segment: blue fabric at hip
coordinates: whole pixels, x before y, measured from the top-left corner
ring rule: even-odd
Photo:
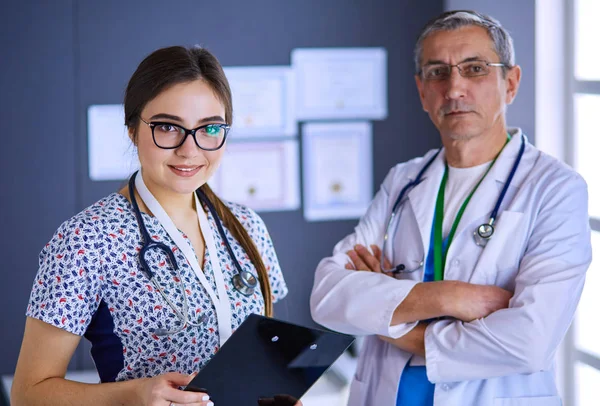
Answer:
[[[425,366],[411,366],[407,364],[404,370],[399,383],[396,406],[433,406],[433,402],[435,385],[429,382],[427,375]],[[430,244],[425,266],[423,282],[430,282],[434,280],[434,230],[435,218],[433,219],[431,233]],[[447,244],[447,237],[443,242],[443,248],[445,251]]]

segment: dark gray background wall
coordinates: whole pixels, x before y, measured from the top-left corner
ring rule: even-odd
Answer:
[[[2,341],[0,356],[0,374],[13,373],[21,341],[29,293],[37,267],[37,256],[60,223],[98,199],[118,189],[122,182],[91,182],[87,175],[86,112],[90,104],[120,103],[128,79],[144,56],[161,46],[202,44],[215,53],[224,66],[249,65],[289,65],[291,49],[298,47],[382,46],[388,50],[388,119],[373,123],[374,184],[378,187],[388,170],[396,163],[421,154],[439,144],[435,130],[420,107],[413,77],[412,49],[421,25],[444,9],[444,1],[346,0],[259,1],[223,0],[217,2],[185,0],[167,3],[157,0],[103,1],[83,0],[2,2],[1,7],[3,22],[0,26],[0,121],[2,125],[0,151],[0,227],[0,253],[3,282],[0,286]],[[308,302],[315,267],[321,258],[328,255],[337,241],[352,231],[356,221],[306,223],[300,211],[262,214],[272,236],[291,292],[283,305],[276,305],[276,312],[283,318],[304,324],[311,324]],[[85,344],[77,352],[71,365],[75,368],[91,367]],[[533,99],[532,67],[519,97]],[[517,121],[533,136],[533,115],[526,112]],[[517,15],[497,16],[508,26]],[[533,55],[533,38],[529,48],[517,53]],[[521,32],[514,32],[517,45],[521,39]]]
[[[76,98],[74,32],[75,11],[71,2],[54,2],[39,1],[8,4],[3,1],[0,14],[6,21],[0,24],[0,198],[0,276],[0,326],[1,332],[0,373],[13,373],[23,332],[27,301],[37,267],[38,253],[60,223],[76,212],[78,190],[75,183],[79,156],[76,149],[75,108]]]

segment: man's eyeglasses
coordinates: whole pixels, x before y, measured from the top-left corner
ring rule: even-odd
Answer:
[[[191,134],[196,144],[200,149],[208,151],[214,151],[219,149],[224,145],[230,126],[226,124],[208,124],[192,129],[187,129],[181,126],[167,122],[147,122],[140,117],[140,120],[151,128],[153,139],[156,146],[163,149],[174,149],[180,147],[186,140],[187,136]]]
[[[503,63],[492,63],[480,60],[464,61],[455,65],[439,63],[426,65],[419,72],[424,80],[433,81],[445,80],[449,78],[453,67],[457,68],[460,75],[467,78],[489,75],[490,67],[507,67],[507,65]]]

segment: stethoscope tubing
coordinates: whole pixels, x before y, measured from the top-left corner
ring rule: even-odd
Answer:
[[[132,175],[129,183],[128,188],[133,208],[139,227],[142,239],[142,247],[139,253],[139,258],[143,273],[150,282],[154,288],[161,296],[175,314],[180,322],[180,326],[174,330],[158,329],[154,333],[160,335],[169,335],[177,333],[183,330],[187,325],[195,327],[200,327],[206,324],[207,319],[206,315],[202,315],[199,323],[192,322],[188,316],[189,304],[187,297],[183,280],[181,276],[179,268],[172,251],[165,244],[152,241],[143,220],[134,192],[134,182],[137,172]],[[157,249],[166,254],[173,268],[174,268],[181,283],[179,287],[180,292],[183,299],[183,312],[180,311],[165,294],[156,281],[155,275],[150,268],[145,257],[146,253],[152,249]]]
[[[438,156],[442,149],[441,147],[420,171],[415,179],[407,184],[401,191],[393,206],[391,214],[387,224],[386,231],[384,237],[380,263],[381,271],[394,274],[401,273],[411,273],[416,271],[422,267],[424,263],[424,258],[420,262],[418,267],[413,269],[406,269],[405,264],[400,264],[389,270],[384,269],[385,257],[385,245],[390,236],[391,227],[397,214],[399,213],[399,208],[406,192],[420,183],[424,174]],[[480,239],[475,243],[480,246],[485,246],[494,233],[494,224],[500,208],[509,187],[517,170],[525,150],[525,136],[521,134],[521,144],[518,155],[514,163],[493,209],[488,222],[481,225],[476,229],[475,234]],[[491,234],[483,236],[480,231],[483,227],[491,227]],[[396,221],[396,229],[398,225]]]
[[[131,177],[129,181],[128,188],[133,209],[139,227],[142,240],[142,247],[139,253],[139,258],[143,273],[163,299],[169,306],[177,317],[180,322],[179,326],[176,330],[157,329],[154,333],[158,335],[169,335],[177,333],[181,331],[187,326],[200,327],[206,324],[208,318],[204,313],[200,318],[199,323],[192,322],[188,316],[189,304],[180,270],[173,253],[170,248],[163,243],[152,241],[144,222],[134,192],[135,178],[137,175],[137,170]],[[146,261],[145,254],[152,249],[157,249],[166,254],[181,283],[179,287],[180,292],[183,299],[183,313],[179,310],[158,285],[155,275]],[[227,250],[233,261],[238,272],[234,280],[240,283],[234,283],[234,287],[246,296],[253,294],[257,284],[256,279],[250,272],[244,272],[235,255],[227,238],[216,209],[202,191],[199,189],[195,192],[199,198],[208,208],[215,220],[219,233],[224,241]]]
[[[244,295],[248,296],[253,294],[257,284],[254,278],[254,283],[249,281],[245,276],[246,274],[239,263],[227,238],[216,209],[209,200],[207,196],[202,192],[199,188],[196,192],[199,198],[208,208],[212,215],[215,220],[219,233],[223,239],[225,243],[226,248],[237,270],[239,276],[238,280],[243,284],[245,288],[251,290],[250,294],[242,292]]]
[[[512,181],[524,153],[525,143],[524,136],[522,136],[521,144],[517,158],[511,170],[505,184],[490,216],[490,220],[489,224],[493,226],[500,208],[502,202]]]
[[[414,269],[406,269],[404,264],[398,265],[390,270],[384,269],[383,265],[385,262],[385,245],[390,235],[390,229],[398,212],[397,210],[403,200],[404,196],[408,190],[413,188],[419,184],[423,180],[422,176],[435,160],[441,151],[441,147],[420,171],[414,181],[409,182],[401,191],[393,206],[391,214],[386,228],[386,232],[384,236],[384,243],[383,243],[380,261],[380,266],[382,271],[394,274],[401,272],[410,273],[419,269],[423,265],[423,261],[421,261],[419,266]]]

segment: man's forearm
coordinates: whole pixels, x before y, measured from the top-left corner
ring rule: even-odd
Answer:
[[[427,326],[427,323],[419,323],[414,329],[400,338],[394,339],[388,337],[380,336],[380,340],[381,339],[403,350],[420,356],[425,357],[425,330]]]
[[[396,308],[392,317],[392,325],[407,323],[441,317],[449,315],[448,312],[449,298],[452,292],[460,282],[456,281],[440,281],[436,282],[427,282],[416,284],[400,305]]]
[[[494,312],[508,307],[512,293],[496,286],[480,285],[451,280],[449,281],[427,282],[416,284],[400,305],[396,308],[392,317],[391,325],[406,323],[445,317],[447,316],[467,322],[485,317]]]
[[[423,282],[415,284],[393,313],[390,324],[392,326],[448,316],[465,321],[469,321],[484,317],[496,310],[507,307],[512,293],[495,286],[478,285],[454,280],[447,281]],[[346,265],[346,269],[351,270],[367,271],[381,274],[379,258],[381,254],[379,247],[371,244],[372,253],[365,247],[357,244],[354,249],[347,252],[352,262]],[[385,268],[390,268],[391,264],[387,261]]]

